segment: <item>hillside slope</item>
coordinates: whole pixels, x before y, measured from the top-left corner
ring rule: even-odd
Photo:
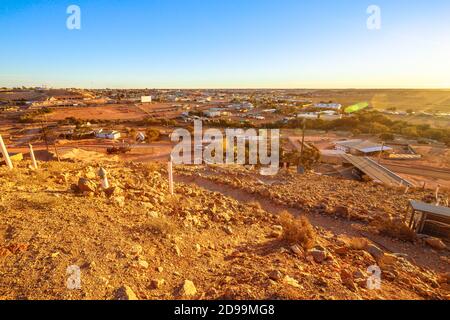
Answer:
[[[280,219],[279,215],[266,211],[257,203],[239,202],[235,199],[191,184],[176,183],[174,196],[169,196],[165,169],[157,166],[148,166],[126,163],[104,163],[113,187],[105,191],[100,188],[97,174],[100,164],[88,166],[84,163],[69,163],[47,162],[37,171],[30,170],[25,163],[11,172],[0,166],[0,299],[282,299],[445,299],[449,297],[448,274],[417,266],[402,256],[385,252],[366,239],[356,239],[342,232],[331,231],[319,226],[307,227],[306,240],[292,239],[295,221]],[[367,288],[368,268],[378,264],[382,269],[381,289],[373,290]],[[66,282],[71,279],[70,266],[80,269],[80,289],[69,289]]]

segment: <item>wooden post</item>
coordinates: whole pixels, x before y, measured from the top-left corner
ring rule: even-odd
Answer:
[[[438,205],[439,201],[439,193],[440,185],[438,184],[436,188],[435,195],[436,202]]]
[[[426,187],[426,183],[424,180],[422,188],[424,191]]]
[[[13,165],[11,161],[5,145],[1,135],[0,136],[0,145],[1,151],[5,160],[6,164],[7,165],[9,169],[13,169]]]
[[[379,165],[381,161],[381,157],[383,153],[384,149],[384,140],[382,143],[381,152],[379,154],[378,159],[378,163]]]
[[[300,157],[300,161],[303,161],[303,159],[304,146],[305,134],[306,120],[307,119],[303,118],[302,125],[302,139],[301,146]]]
[[[174,194],[173,181],[173,166],[172,157],[170,157],[168,164],[168,172],[169,188],[169,192],[172,196]]]
[[[34,169],[37,169],[38,168],[37,163],[35,157],[33,148],[31,144],[29,144],[30,154],[31,159],[32,161],[32,165]]]
[[[54,144],[54,147],[55,153],[57,157],[58,162],[60,162],[60,158],[56,144]]]
[[[405,190],[404,194],[407,194],[409,190],[409,186],[407,184]]]
[[[102,187],[105,189],[108,189],[110,187],[109,182],[107,177],[107,173],[105,169],[104,168],[100,168],[99,173],[98,173],[100,178],[101,178]]]

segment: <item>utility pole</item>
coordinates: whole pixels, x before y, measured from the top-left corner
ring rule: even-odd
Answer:
[[[304,118],[303,117],[302,126],[302,137],[301,148],[300,157],[300,161],[303,161],[304,144],[305,136],[306,120],[305,118]]]
[[[48,153],[50,152],[49,149],[48,139],[47,134],[47,128],[44,127],[44,123],[42,122],[41,121],[41,126],[42,136],[43,136],[46,147]]]

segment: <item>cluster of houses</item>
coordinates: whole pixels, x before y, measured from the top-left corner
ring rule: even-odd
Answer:
[[[237,111],[242,113],[246,113],[254,109],[254,105],[252,103],[248,102],[242,102],[244,103],[239,103],[231,104],[225,107],[221,108],[210,108],[202,113],[208,118],[212,118],[224,116],[228,116],[232,115],[232,111]]]

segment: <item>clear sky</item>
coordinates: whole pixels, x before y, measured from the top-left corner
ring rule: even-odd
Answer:
[[[388,88],[450,88],[450,1],[445,0],[153,0],[0,0],[0,86],[24,86],[46,85],[55,87],[122,88]],[[81,8],[81,30],[70,30],[66,27],[67,7],[74,4]],[[373,3],[381,8],[381,30],[369,30],[365,24],[369,16],[365,10]]]

